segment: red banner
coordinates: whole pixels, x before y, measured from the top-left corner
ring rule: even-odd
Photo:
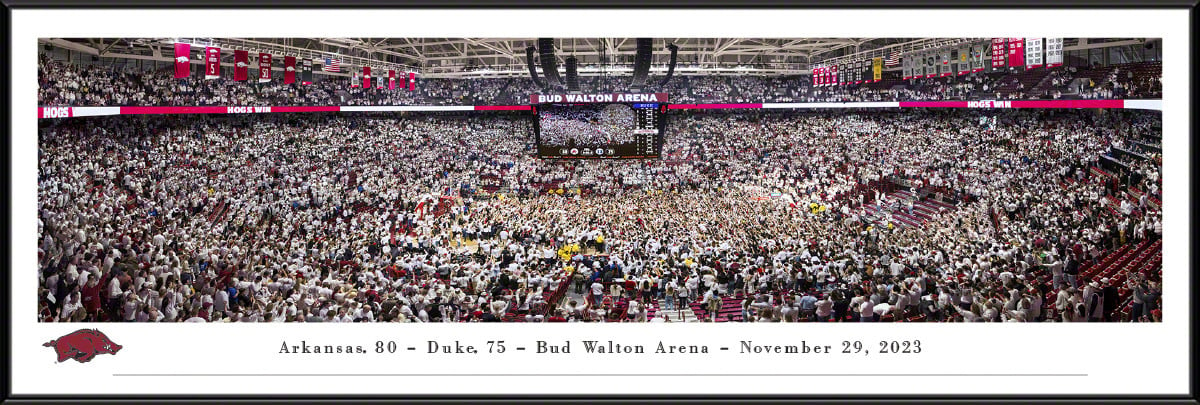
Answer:
[[[371,87],[370,78],[370,67],[364,66],[363,69],[363,80],[362,84],[363,88],[369,88]]]
[[[395,90],[396,88],[396,72],[393,70],[389,70],[388,73],[388,89],[391,90]]]
[[[267,53],[259,53],[259,67],[258,82],[269,82],[272,78],[272,56]]]
[[[350,84],[350,87],[355,88],[360,87],[361,81],[360,83],[359,73],[356,71],[353,72],[353,77]]]
[[[47,118],[67,118],[72,117],[72,107],[40,107],[38,110],[38,119]]]
[[[1007,40],[1004,38],[993,38],[991,45],[991,64],[993,68],[1001,68],[1005,67],[1007,59]]]
[[[1024,42],[1024,38],[1008,38],[1008,67],[1017,67],[1024,66],[1025,62]]]
[[[1002,109],[1015,108],[1040,108],[1044,109],[1059,108],[1124,108],[1124,100],[1016,100],[1010,101],[983,100],[979,101],[947,101],[899,102],[900,107],[960,108]]]
[[[182,43],[174,43],[175,78],[187,78],[190,74],[190,45]]]
[[[248,80],[248,65],[249,67],[248,51],[242,50],[234,50],[234,81],[244,81]]]
[[[762,103],[745,103],[743,104],[671,104],[666,107],[669,109],[758,109],[762,108]]]
[[[479,111],[504,111],[523,110],[528,111],[533,107],[526,105],[522,106],[474,106],[474,110]]]
[[[455,111],[472,110],[481,111],[504,110],[535,110],[537,106],[355,106],[351,107],[333,106],[210,106],[176,107],[159,106],[153,107],[88,107],[38,106],[38,119],[48,119],[97,116],[152,114],[255,114],[310,112],[420,111]],[[663,107],[670,109],[702,109],[817,108],[954,108],[999,109],[1027,108],[1034,109],[1134,109],[1161,110],[1161,100],[1117,100],[991,100],[969,101],[943,101],[843,103],[717,104],[671,104]]]
[[[543,95],[535,94],[530,96],[531,104],[550,103],[632,103],[664,103],[668,101],[668,93],[615,93],[613,94],[555,94]]]
[[[295,82],[296,72],[296,61],[295,57],[291,56],[285,56],[284,63],[284,84],[291,84]]]
[[[409,73],[408,87],[409,91],[411,91],[415,90],[415,79],[416,75],[414,71]]]
[[[149,114],[252,114],[290,112],[333,112],[340,111],[340,106],[261,106],[257,107],[247,106],[209,106],[187,107],[174,107],[157,106],[153,107],[120,107],[119,114],[124,115]]]
[[[210,80],[220,78],[220,48],[216,47],[206,47],[205,52],[205,78]]]

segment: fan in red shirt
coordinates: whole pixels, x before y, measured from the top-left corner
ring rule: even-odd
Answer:
[[[100,283],[98,283],[96,278],[92,276],[82,290],[82,302],[89,315],[97,314],[100,308],[102,300],[100,295],[102,288]]]

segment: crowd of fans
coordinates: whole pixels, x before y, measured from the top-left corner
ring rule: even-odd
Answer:
[[[283,84],[281,80],[264,83],[223,79],[209,80],[198,77],[174,79],[171,70],[136,71],[113,66],[65,64],[43,55],[39,60],[39,104],[83,106],[151,105],[529,105],[529,95],[544,92],[528,78],[456,79],[437,79],[418,77],[413,91],[350,87],[351,78],[340,77],[318,80],[312,85]],[[1073,67],[1057,67],[1048,71],[1050,85],[1036,92],[1028,89],[998,95],[994,90],[1003,83],[1015,79],[1002,73],[981,72],[962,76],[910,80],[885,88],[865,84],[814,88],[807,76],[673,76],[667,84],[659,86],[659,78],[650,78],[645,92],[668,92],[671,103],[837,102],[1057,98],[1146,98],[1161,97],[1161,70],[1145,73],[1135,66],[1127,69],[1116,68],[1102,82],[1080,87],[1071,85]],[[628,77],[579,77],[581,90],[585,92],[624,92]]]
[[[534,321],[660,321],[694,301],[744,297],[744,321],[867,320],[920,316],[929,321],[1107,321],[1121,304],[1105,280],[1081,279],[1078,270],[1121,246],[1162,237],[1161,213],[1148,200],[1160,197],[1161,159],[1132,162],[1144,200],[1128,201],[1133,182],[1113,182],[1093,169],[1104,153],[1159,137],[1160,114],[1134,111],[907,111],[897,112],[850,111],[707,113],[672,113],[662,160],[538,160],[533,152],[532,118],[526,113],[417,114],[403,116],[323,113],[256,116],[96,117],[47,122],[39,131],[39,312],[44,321],[244,322],[487,322],[518,319]],[[937,198],[952,204],[922,226],[894,226],[865,208],[884,201],[899,182],[923,198]],[[1159,273],[1131,274],[1125,287],[1133,291],[1133,321],[1158,320]],[[568,285],[587,296],[561,298]],[[1111,196],[1133,206],[1113,208]],[[617,300],[632,317],[617,316]]]

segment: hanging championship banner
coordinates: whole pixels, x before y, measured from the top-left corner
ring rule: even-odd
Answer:
[[[927,78],[936,75],[936,66],[934,63],[935,56],[931,53],[924,53],[922,59],[923,59],[922,66],[922,78]]]
[[[970,48],[965,46],[958,49],[957,59],[957,65],[956,70],[958,75],[962,75],[966,74],[970,72]]]
[[[929,70],[928,77],[938,77],[941,72],[940,70],[942,65],[941,60],[940,53],[937,51],[933,51],[928,55]]]
[[[939,77],[949,76],[952,75],[952,71],[950,63],[951,61],[951,51],[947,49],[938,51],[938,55],[940,60],[939,68],[938,66]]]
[[[258,63],[259,67],[258,80],[260,82],[270,82],[272,78],[272,64],[271,55],[267,53],[259,53],[259,58]]]
[[[1061,66],[1063,63],[1063,56],[1062,52],[1063,46],[1063,38],[1046,38],[1044,47],[1045,49],[1045,63],[1048,68],[1052,67]]]
[[[1008,67],[1019,67],[1024,66],[1025,62],[1024,47],[1024,38],[1008,38]]]
[[[983,71],[987,70],[989,63],[988,59],[990,50],[990,43],[984,42],[979,45],[978,53],[977,68],[978,70]]]
[[[872,59],[872,81],[880,81],[882,77],[883,60],[882,57],[877,57]],[[911,67],[907,67],[906,72],[906,76],[911,76]],[[905,57],[906,61],[911,58]]]
[[[415,72],[410,72],[409,75],[409,79],[408,86],[410,91],[416,90],[415,89],[415,80],[416,76]]]
[[[248,51],[242,50],[234,50],[234,81],[244,81],[248,80],[248,68],[249,64]]]
[[[291,84],[295,82],[296,76],[296,61],[295,57],[291,56],[285,56],[284,63],[284,84]]]
[[[991,65],[993,69],[1002,69],[1006,66],[1008,54],[1007,49],[1007,38],[993,38],[991,45]]]
[[[1025,57],[1026,70],[1037,68],[1043,65],[1043,38],[1026,38],[1024,47]]]
[[[313,64],[313,60],[310,58],[304,58],[303,63],[301,74],[301,85],[308,85],[313,83],[313,76],[312,72]]]
[[[986,43],[980,43],[972,46],[972,56],[971,66],[972,72],[979,72],[984,70],[984,65],[985,53],[989,45]]]
[[[815,87],[818,85],[819,69],[815,67],[814,67],[810,70],[812,70],[811,76],[812,86]]]
[[[220,48],[216,47],[206,47],[205,52],[205,78],[209,80],[220,78]]]
[[[350,71],[351,70],[353,71],[353,75],[352,79],[350,83],[350,87],[355,88],[356,88],[360,87],[361,83],[359,75],[359,72],[355,70],[351,67]]]
[[[395,90],[396,88],[396,72],[393,70],[389,70],[388,73],[388,89],[391,90]]]
[[[174,66],[175,78],[185,78],[190,76],[190,44],[176,43],[174,46]]]
[[[365,88],[369,88],[371,87],[370,80],[370,67],[364,66],[363,69],[363,80],[362,87]]]

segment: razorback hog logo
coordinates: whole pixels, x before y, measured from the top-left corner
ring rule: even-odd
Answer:
[[[180,57],[176,57],[175,60],[178,63],[185,63],[189,62],[190,59],[186,56],[178,56]]]
[[[286,71],[293,72],[291,71],[295,71],[294,67],[290,66],[289,65],[286,69]]]
[[[248,64],[244,62],[237,62],[236,64],[236,68],[237,67],[243,68],[248,67]]]
[[[72,358],[81,363],[91,361],[97,354],[116,354],[123,347],[113,342],[103,333],[95,329],[82,329],[43,344],[44,347],[53,347],[58,355],[57,362],[63,362]]]

